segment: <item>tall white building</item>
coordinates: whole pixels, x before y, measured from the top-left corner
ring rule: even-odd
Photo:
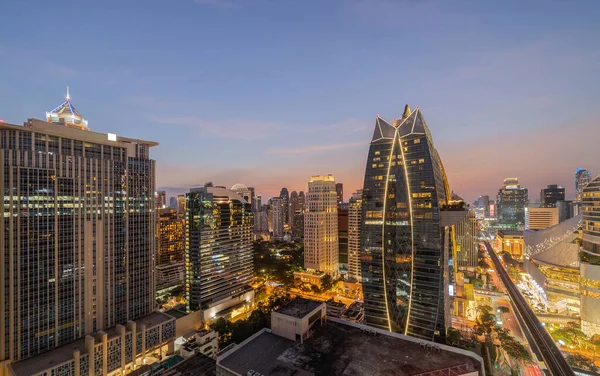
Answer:
[[[272,200],[272,209],[271,207],[273,217],[272,221],[273,231],[273,240],[283,240],[284,232],[285,210],[288,210],[284,206],[284,199],[281,197],[273,197]]]
[[[348,276],[355,279],[359,282],[361,281],[360,264],[360,231],[362,202],[362,190],[358,190],[349,201],[348,214]]]
[[[334,177],[331,175],[319,175],[310,177],[308,185],[308,191],[306,199],[306,206],[304,230],[304,262],[306,270],[311,270],[320,271],[329,274],[334,277],[338,276],[339,268],[338,229],[337,206],[337,196]]]

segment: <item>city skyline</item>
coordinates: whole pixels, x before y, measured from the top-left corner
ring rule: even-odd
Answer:
[[[145,6],[111,3],[61,6],[60,2],[32,7],[19,3],[2,3],[0,11],[12,15],[0,28],[20,31],[0,44],[5,57],[0,64],[0,84],[13,89],[0,92],[0,120],[19,125],[31,116],[39,119],[66,95],[66,86],[71,85],[71,97],[94,131],[157,140],[157,189],[167,188],[169,197],[209,181],[228,187],[239,182],[253,187],[266,199],[277,195],[283,185],[291,191],[307,190],[305,178],[319,172],[334,174],[350,193],[362,187],[362,172],[374,114],[390,119],[400,117],[404,103],[417,103],[427,112],[453,190],[469,201],[486,194],[492,197],[506,177],[516,177],[533,193],[552,183],[565,186],[567,199],[574,198],[574,172],[579,166],[600,175],[600,150],[592,146],[594,141],[576,135],[593,134],[600,118],[594,106],[598,99],[598,47],[596,42],[600,26],[594,22],[600,3],[582,0],[576,8],[564,2],[543,2],[490,4],[389,2],[333,1],[329,3],[278,4],[227,0],[190,0],[169,4],[159,1],[146,2]],[[42,34],[34,30],[22,30],[20,21],[43,22],[59,6],[66,18],[76,19],[86,13],[86,29],[76,31],[69,23],[59,23]],[[68,37],[70,46],[81,58],[52,53],[56,41]],[[404,88],[391,96],[380,88],[395,82]],[[110,19],[113,27],[106,29],[104,19]],[[411,14],[399,22],[397,14]]]

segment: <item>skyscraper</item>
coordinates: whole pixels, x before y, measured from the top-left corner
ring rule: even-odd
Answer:
[[[218,316],[225,310],[253,299],[253,290],[248,286],[253,277],[252,241],[253,237],[253,218],[250,204],[235,191],[217,187],[192,188],[187,195],[188,206],[186,218],[187,222],[186,247],[186,290],[187,310],[204,310],[204,319],[208,320]]]
[[[338,222],[338,251],[339,273],[343,275],[343,276],[347,276],[348,272],[348,264],[349,230],[349,212],[347,207],[343,208],[338,206],[337,212]],[[339,200],[338,203],[339,206]]]
[[[177,203],[177,197],[170,197],[169,202],[169,207],[177,211],[178,204]]]
[[[157,291],[167,287],[183,286],[185,267],[184,263],[185,255],[185,219],[180,217],[174,209],[168,208],[158,210],[157,232],[157,249],[155,261],[156,267],[156,279]]]
[[[284,188],[281,189],[280,194],[281,199],[282,197],[282,202],[284,213],[284,225],[289,225],[290,223],[289,210],[289,193],[288,189],[284,187]]]
[[[320,271],[328,274],[336,278],[339,272],[338,231],[337,204],[334,176],[330,175],[317,175],[310,178],[308,185],[308,194],[307,194],[304,229],[304,265],[307,270]]]
[[[155,311],[154,262],[156,221],[154,212],[155,162],[150,159],[150,149],[157,143],[90,131],[85,121],[68,98],[64,103],[48,113],[46,118],[53,123],[30,119],[22,126],[0,123],[0,191],[4,201],[4,218],[0,223],[0,267],[2,271],[0,288],[0,374],[7,374],[6,365],[10,362],[13,375],[45,374],[101,374],[129,367],[143,350],[132,345],[131,337],[154,330],[163,332],[162,341],[158,337],[148,338],[147,349],[151,350],[175,338],[174,318]],[[115,355],[108,358],[104,349]]]
[[[184,216],[186,215],[187,207],[186,199],[186,195],[178,195],[177,198],[177,212],[180,216]]]
[[[361,231],[361,273],[365,306],[365,318],[368,325],[429,340],[443,338],[446,329],[444,296],[448,288],[442,268],[448,264],[448,256],[443,253],[444,248],[440,220],[440,208],[451,194],[441,161],[421,112],[417,107],[413,113],[407,104],[402,119],[389,123],[377,115],[375,128],[368,155],[364,184]]]
[[[499,222],[503,224],[516,225],[525,225],[525,209],[529,202],[527,189],[520,186],[517,178],[506,178],[504,181],[503,187],[499,189],[497,199],[497,214]]]
[[[592,180],[592,176],[590,172],[580,167],[575,171],[575,191],[576,195],[574,200],[579,203],[582,201],[582,196],[583,188]]]
[[[273,240],[279,241],[283,240],[284,232],[284,224],[285,218],[284,199],[281,197],[273,197],[271,205],[273,229]]]
[[[298,209],[304,212],[305,210],[305,195],[303,191],[300,191],[298,194]]]
[[[361,281],[360,264],[360,233],[361,223],[362,201],[362,190],[358,190],[349,201],[348,216],[348,277],[359,282]]]
[[[296,191],[292,191],[290,195],[289,209],[290,227],[294,228],[294,221],[295,223],[294,217],[298,208],[298,194]]]
[[[582,251],[580,255],[581,262],[580,267],[581,315],[581,330],[589,336],[600,334],[600,216],[600,175],[589,182],[582,186],[581,196],[582,202]]]
[[[336,192],[336,196],[338,207],[339,208],[343,202],[343,183],[336,183],[335,188]]]
[[[484,196],[479,196],[478,201],[478,206],[483,208],[484,210],[484,217],[486,217],[486,218],[490,216],[490,203],[489,196],[487,195],[482,195]]]
[[[547,188],[541,189],[540,194],[540,207],[552,208],[556,207],[556,202],[565,200],[565,188],[557,185],[548,185]]]
[[[166,207],[166,191],[162,190],[161,191],[157,191],[155,194],[155,205],[156,209],[161,209],[165,207]]]

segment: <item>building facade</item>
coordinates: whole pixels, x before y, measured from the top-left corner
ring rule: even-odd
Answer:
[[[362,203],[362,190],[357,191],[349,201],[348,214],[348,278],[359,282],[361,281],[360,262],[360,233],[361,225]]]
[[[335,186],[336,194],[336,198],[338,206],[339,207],[341,206],[344,201],[343,184],[344,183],[336,183]]]
[[[448,264],[448,255],[444,254],[442,231],[440,223],[440,209],[451,195],[442,163],[422,114],[418,107],[413,113],[407,104],[402,118],[391,124],[378,116],[368,155],[363,193],[361,233],[361,274],[365,306],[365,320],[368,325],[429,340],[441,340],[445,335],[446,324],[444,294],[448,286],[442,269]]]
[[[528,230],[540,230],[559,224],[559,209],[556,207],[550,206],[552,207],[530,207],[526,208],[526,217],[525,228]]]
[[[157,232],[157,243],[156,265],[162,265],[171,263],[184,261],[185,257],[185,219],[179,217],[174,209],[163,209],[158,211]]]
[[[540,207],[556,207],[557,201],[565,201],[565,188],[557,185],[548,185],[547,188],[541,189],[540,194]]]
[[[516,260],[522,260],[523,258],[525,246],[524,241],[523,235],[523,231],[513,230],[498,230],[496,236],[496,249],[500,252],[507,252]]]
[[[200,310],[210,312],[209,318],[216,316],[224,310],[231,308],[228,304],[244,304],[248,302],[240,298],[246,296],[251,289],[249,285],[253,278],[252,242],[253,238],[253,218],[250,204],[234,191],[218,187],[192,188],[187,195],[186,242],[186,276],[185,286],[188,311]]]
[[[283,211],[284,221],[284,226],[290,224],[289,207],[289,200],[290,198],[288,189],[284,187],[284,188],[281,189],[280,194],[280,198],[282,199],[282,203],[284,212]]]
[[[348,275],[349,239],[349,212],[347,208],[338,207],[338,252],[339,272],[342,276],[346,277]]]
[[[580,272],[581,277],[580,281],[581,287],[581,327],[583,332],[590,336],[596,334],[600,334],[600,175],[593,179],[582,188],[582,245]]]
[[[329,274],[333,277],[337,277],[339,272],[339,254],[338,231],[337,203],[334,177],[331,175],[319,175],[310,177],[308,185],[308,191],[306,199],[306,209],[304,217],[304,263],[305,269],[309,270],[320,271]]]
[[[273,240],[282,241],[284,236],[285,209],[285,203],[283,198],[279,197],[273,197],[271,205],[272,219],[272,224]]]
[[[591,173],[587,170],[580,167],[576,170],[575,175],[575,202],[581,203],[582,199],[583,190],[592,179]]]
[[[529,202],[527,189],[520,186],[517,178],[508,178],[504,180],[503,187],[499,189],[497,200],[497,216],[500,223],[505,224],[521,226],[525,224],[525,209]]]
[[[68,100],[47,114],[47,119],[53,123],[30,119],[22,126],[0,123],[0,190],[4,199],[4,218],[0,223],[3,235],[0,239],[0,264],[3,271],[0,284],[0,374],[4,374],[9,362],[15,374],[31,374],[55,370],[52,364],[40,365],[41,354],[51,351],[62,353],[62,375],[72,375],[79,371],[72,344],[94,333],[109,332],[118,325],[152,316],[155,308],[154,263],[156,219],[154,210],[155,162],[150,159],[150,149],[157,143],[89,131],[87,123]],[[84,374],[88,374],[89,366],[94,364],[116,370],[100,355],[94,363],[91,358],[96,357],[94,348],[86,346],[78,356],[88,359]],[[118,364],[124,368],[132,360],[131,356]],[[164,340],[171,338],[169,332],[165,332]],[[157,324],[161,326],[170,320],[166,319]]]

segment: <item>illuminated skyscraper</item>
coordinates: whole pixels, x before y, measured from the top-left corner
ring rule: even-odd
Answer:
[[[331,175],[319,175],[310,177],[308,185],[308,189],[304,219],[304,265],[307,270],[320,271],[329,274],[333,277],[337,277],[339,270],[339,257],[337,203],[334,177]]]
[[[581,314],[581,327],[583,332],[590,336],[600,334],[600,175],[583,186],[581,194],[582,204],[581,210],[582,214],[582,251],[580,255],[581,262],[580,266]]]
[[[30,119],[22,126],[0,123],[0,194],[4,199],[4,218],[0,222],[0,312],[0,375],[98,375],[124,371],[144,350],[135,346],[137,334],[147,339],[146,350],[153,351],[164,342],[175,340],[175,323],[173,318],[155,311],[154,265],[156,220],[154,209],[155,163],[150,157],[150,149],[158,143],[91,131],[68,97],[66,102],[48,113],[46,118],[54,123]],[[149,335],[157,332],[163,333],[162,337]]]
[[[576,170],[575,175],[575,201],[579,203],[582,201],[582,196],[583,188],[592,180],[592,176],[590,172],[580,167]]]
[[[289,210],[289,198],[290,200],[288,188],[282,188],[280,192],[280,197],[281,197],[283,201],[282,202],[284,213],[284,225],[289,225],[290,223]]]
[[[443,254],[443,241],[440,220],[440,208],[451,194],[441,161],[421,112],[417,107],[413,113],[407,104],[402,119],[390,123],[378,116],[368,155],[363,192],[361,233],[361,270],[365,307],[365,318],[368,325],[429,340],[437,339],[445,335],[444,293],[448,282],[444,280],[443,267],[448,264],[448,255]]]
[[[514,225],[525,225],[525,209],[529,202],[527,189],[520,186],[517,178],[508,178],[504,180],[503,187],[499,189],[497,200],[497,214],[499,222],[503,224]]]
[[[156,209],[161,209],[165,207],[166,207],[166,191],[162,190],[163,191],[157,191],[155,194],[155,205]]]
[[[344,197],[343,190],[343,183],[336,183],[335,187],[336,193],[336,197],[338,205],[339,208],[343,202],[343,195]]]
[[[187,224],[186,239],[186,290],[187,310],[204,310],[204,319],[209,319],[238,304],[243,304],[249,299],[253,299],[252,289],[248,286],[253,277],[252,243],[253,237],[253,218],[250,204],[235,191],[217,187],[192,188],[187,195],[188,205],[186,219]]]
[[[540,207],[552,208],[556,207],[556,202],[565,200],[565,188],[557,185],[548,185],[547,188],[541,189],[540,194]]]
[[[348,277],[360,282],[361,281],[360,262],[360,235],[362,206],[362,190],[357,191],[349,201],[348,212]]]

